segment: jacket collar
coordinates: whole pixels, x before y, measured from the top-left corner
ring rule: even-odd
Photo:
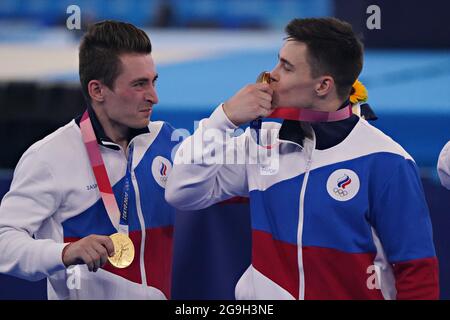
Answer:
[[[316,138],[316,149],[321,150],[330,148],[338,144],[344,140],[353,129],[359,120],[359,116],[353,115],[344,120],[332,122],[324,122],[308,123],[292,120],[284,120],[279,132],[279,139],[289,141],[297,144],[303,146],[304,137],[310,137],[310,135],[305,127],[305,124],[309,124],[313,130]],[[347,100],[337,109],[341,109],[345,107],[349,104],[349,100]]]
[[[106,134],[91,105],[88,103],[87,109],[96,137],[98,144],[114,150],[120,150],[120,147],[110,138]],[[129,142],[135,137],[141,134],[145,134],[150,132],[147,126],[146,127],[139,129],[130,128],[130,133]],[[74,119],[79,127],[82,115],[80,115]]]

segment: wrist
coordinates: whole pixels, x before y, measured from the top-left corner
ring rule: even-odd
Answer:
[[[72,244],[73,243],[69,243],[63,248],[62,252],[61,257],[62,255],[62,261],[66,268],[67,267],[71,265],[69,264],[71,263],[67,262],[66,263],[65,254],[67,250]]]
[[[241,125],[241,123],[240,123],[234,119],[233,120],[232,113],[228,110],[227,103],[228,102],[226,102],[222,104],[222,109],[226,117],[233,125],[237,127]]]

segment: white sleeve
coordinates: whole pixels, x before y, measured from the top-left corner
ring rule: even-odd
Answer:
[[[65,268],[62,259],[62,251],[65,245],[50,239],[36,240],[31,236],[38,231],[44,221],[52,215],[60,205],[61,199],[58,188],[48,166],[41,160],[36,152],[28,150],[21,159],[16,168],[10,190],[4,197],[0,206],[0,273],[4,273],[28,280],[35,281],[45,278],[55,272]]]
[[[237,127],[228,119],[224,112],[221,104],[215,110],[209,118],[202,120],[194,134],[182,142],[175,156],[174,165],[168,179],[165,194],[166,200],[175,207],[181,210],[194,210],[201,209],[234,196],[248,196],[248,185],[245,164],[246,140],[245,133],[237,137],[230,137]]]
[[[441,152],[439,156],[437,168],[438,170],[438,174],[442,185],[448,189],[450,190],[450,140],[444,147]]]

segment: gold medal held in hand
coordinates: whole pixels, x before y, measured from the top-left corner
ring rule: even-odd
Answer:
[[[125,268],[131,265],[134,259],[135,251],[134,246],[130,238],[126,235],[122,233],[115,233],[110,236],[113,242],[114,246],[115,253],[113,257],[108,257],[109,262],[116,268]]]

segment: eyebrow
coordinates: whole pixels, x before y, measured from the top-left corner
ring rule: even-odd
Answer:
[[[140,77],[142,78],[138,78],[131,81],[131,83],[142,82],[147,82],[150,80],[146,77]],[[152,82],[154,82],[158,79],[159,75],[157,74],[156,74],[153,79]]]
[[[279,61],[283,63],[288,65],[289,67],[294,68],[296,67],[286,59],[279,56],[281,55],[279,53],[278,56]]]

